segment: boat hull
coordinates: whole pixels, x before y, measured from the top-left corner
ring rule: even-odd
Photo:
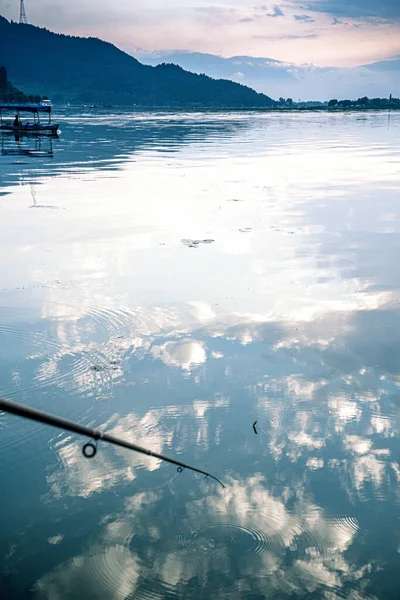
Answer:
[[[12,125],[3,124],[0,125],[0,131],[13,134],[17,136],[20,135],[57,135],[59,124],[51,124],[47,125],[35,124],[23,125],[16,127]]]

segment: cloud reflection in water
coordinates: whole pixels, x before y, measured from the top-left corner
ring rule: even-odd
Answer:
[[[73,125],[84,129],[76,156],[67,142],[54,149],[54,174],[7,165],[9,200],[2,207],[3,223],[0,259],[4,268],[0,333],[8,350],[1,358],[1,392],[81,421],[215,472],[228,486],[224,493],[193,474],[177,472],[159,461],[102,445],[93,462],[82,458],[80,440],[62,434],[49,440],[50,433],[12,435],[12,426],[1,420],[5,451],[17,448],[7,473],[20,472],[43,481],[42,497],[55,521],[44,524],[42,517],[25,524],[20,495],[14,494],[17,517],[9,517],[15,528],[37,533],[51,550],[36,578],[36,593],[43,598],[194,598],[308,597],[357,600],[376,597],[388,586],[388,567],[400,543],[395,528],[399,498],[398,440],[399,338],[396,198],[398,140],[396,115],[390,127],[382,115],[337,120],[336,116],[242,116],[209,118],[204,128],[199,115],[169,122],[165,115],[151,123],[130,116],[126,132],[80,115]],[[60,211],[25,211],[32,177],[39,203],[47,207],[56,196]],[[216,240],[190,249],[180,240]],[[26,472],[39,456],[43,451],[43,468]],[[91,143],[92,161],[85,162],[85,139]],[[112,133],[121,146],[103,144]],[[36,548],[20,562],[27,565]],[[258,434],[250,427],[256,419]]]

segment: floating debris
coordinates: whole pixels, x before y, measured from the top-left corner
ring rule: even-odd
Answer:
[[[64,539],[64,535],[60,534],[59,534],[52,537],[49,537],[47,541],[48,541],[49,544],[54,545],[58,544],[59,543]]]
[[[215,240],[213,239],[205,239],[201,240],[195,239],[182,239],[181,242],[184,245],[188,247],[192,247],[196,248],[201,244],[211,244],[215,242]]]
[[[109,364],[95,364],[90,366],[90,370],[94,371],[95,372],[111,371],[119,370],[121,367],[120,361],[114,359],[109,361]]]

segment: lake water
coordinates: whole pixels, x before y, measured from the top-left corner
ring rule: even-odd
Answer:
[[[62,132],[59,140],[3,137],[0,165],[0,396],[90,425],[213,473],[227,486],[152,458],[100,443],[96,457],[88,461],[82,454],[84,438],[10,415],[0,413],[0,597],[5,599],[74,600],[215,600],[308,599],[391,600],[399,597],[400,527],[400,350],[400,113],[227,113],[179,114],[70,110],[56,110]]]

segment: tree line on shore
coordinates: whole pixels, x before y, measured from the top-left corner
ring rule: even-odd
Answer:
[[[374,98],[362,97],[355,100],[348,100],[350,99],[343,100],[331,99],[328,103],[328,108],[352,108],[356,107],[365,108],[381,108],[400,107],[400,98],[393,98],[390,94],[389,98]]]
[[[328,101],[295,101],[291,98],[286,98],[280,97],[278,101],[278,108],[291,108],[295,109],[302,108],[327,108],[331,109],[364,108],[369,108],[373,109],[380,108],[400,108],[400,98],[395,98],[391,95],[387,98],[369,98],[365,96],[355,100],[345,99],[344,100],[332,99]]]

